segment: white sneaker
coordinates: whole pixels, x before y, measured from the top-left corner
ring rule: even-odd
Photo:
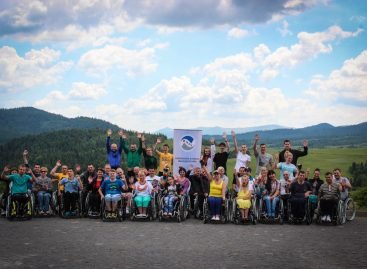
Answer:
[[[329,215],[326,217],[327,222],[331,222],[331,219]]]
[[[326,221],[326,215],[324,216],[322,216],[321,221],[324,222]]]
[[[125,212],[127,213],[125,214],[129,214],[129,209],[127,207]]]
[[[216,220],[216,217],[214,216],[210,219],[212,220]]]
[[[164,216],[168,216],[166,215],[169,213],[165,212],[163,214]]]
[[[142,217],[142,214],[137,214],[137,217]]]
[[[216,215],[215,220],[219,221],[221,219],[219,218],[221,217],[217,216]]]

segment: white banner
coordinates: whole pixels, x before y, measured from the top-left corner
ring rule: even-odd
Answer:
[[[174,129],[174,139],[173,143],[174,147],[173,152],[174,156],[173,167],[173,173],[174,175],[178,174],[179,167],[183,167],[187,170],[191,165],[194,167],[201,167],[200,162],[201,153],[202,137],[202,130],[192,130]]]

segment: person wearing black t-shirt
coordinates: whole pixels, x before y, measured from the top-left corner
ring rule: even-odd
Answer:
[[[310,184],[308,183],[310,182],[305,181],[305,173],[304,171],[300,171],[295,181],[293,181],[290,187],[290,191],[291,195],[290,199],[291,207],[291,212],[294,218],[299,219],[303,219],[305,215],[305,207],[308,196],[312,193],[312,189]]]
[[[308,141],[306,140],[303,141],[303,151],[297,150],[291,148],[291,144],[290,140],[284,140],[284,149],[280,152],[279,153],[279,162],[285,162],[285,160],[284,153],[287,151],[291,152],[293,154],[293,158],[292,163],[297,166],[297,161],[299,157],[306,156],[308,153]]]
[[[221,142],[219,145],[219,152],[215,153],[213,160],[214,162],[214,170],[219,169],[217,168],[222,167],[226,170],[224,171],[227,172],[227,162],[229,155],[230,147],[228,142],[226,133],[223,133],[224,142]],[[214,139],[212,139],[211,142],[214,146]]]

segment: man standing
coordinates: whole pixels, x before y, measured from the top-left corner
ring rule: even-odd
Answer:
[[[129,177],[133,175],[133,168],[137,166],[140,167],[141,155],[143,150],[142,148],[142,144],[144,141],[144,136],[141,135],[143,134],[137,133],[137,137],[139,140],[139,146],[138,148],[136,143],[131,143],[129,149],[126,145],[126,140],[127,136],[121,131],[122,143],[122,148],[127,156],[127,160],[128,174]]]
[[[80,177],[81,182],[84,187],[81,194],[82,202],[81,207],[82,205],[82,212],[85,217],[87,214],[85,205],[85,201],[88,193],[89,192],[88,185],[92,183],[94,178],[98,177],[97,176],[97,174],[93,165],[94,164],[88,164],[87,169]]]
[[[225,170],[226,175],[227,173],[227,162],[229,155],[230,147],[228,142],[226,133],[223,133],[224,142],[221,142],[219,145],[219,152],[215,153],[213,160],[215,165],[214,170],[217,170],[219,166],[220,167],[223,167]],[[213,146],[215,143],[214,138],[211,142],[213,142]]]
[[[165,168],[168,168],[168,170],[172,171],[173,161],[173,154],[172,154],[168,152],[169,148],[168,144],[164,144],[163,147],[163,152],[160,152],[160,151],[156,149],[156,146],[161,143],[161,140],[158,138],[154,147],[158,156],[159,156],[159,176],[162,176]]]
[[[110,138],[112,134],[112,130],[110,128],[107,132],[107,138],[106,142],[107,156],[108,162],[111,166],[112,169],[116,169],[121,166],[120,165],[121,159],[122,149],[123,139],[122,141],[123,132],[121,129],[119,132],[120,140],[120,144],[119,148],[117,148],[117,144],[113,143],[114,144],[110,144]]]
[[[260,153],[258,152],[257,147],[257,143],[260,139],[259,135],[257,133],[255,136],[255,140],[253,146],[254,155],[256,158],[256,175],[259,175],[261,167],[262,168],[263,167],[267,168],[268,171],[273,169],[276,167],[275,166],[272,154],[266,153],[266,146],[264,143],[260,144]]]
[[[279,162],[285,162],[285,160],[284,153],[287,151],[291,152],[293,154],[293,158],[292,163],[297,166],[297,161],[299,157],[306,156],[308,153],[308,141],[306,140],[303,141],[303,146],[304,150],[303,151],[297,150],[291,148],[291,144],[290,140],[286,139],[288,140],[284,140],[284,149],[279,154]]]

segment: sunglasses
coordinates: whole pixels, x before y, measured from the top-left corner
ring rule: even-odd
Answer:
[[[43,171],[45,170],[41,171],[43,174],[43,172],[47,173],[47,171]]]

